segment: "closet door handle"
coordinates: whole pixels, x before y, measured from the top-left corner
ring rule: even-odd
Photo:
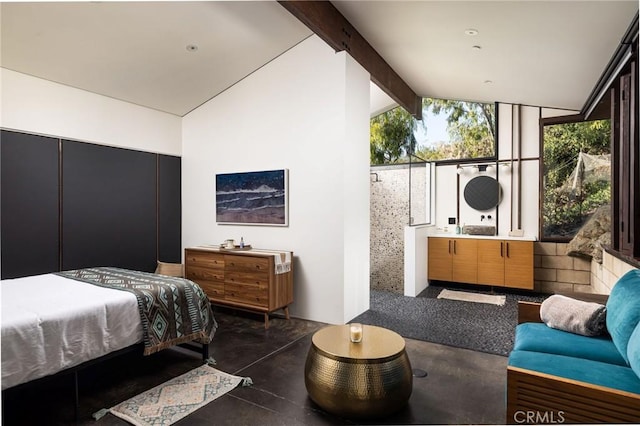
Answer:
[[[506,246],[506,257],[510,257],[509,252],[509,244],[507,241]]]
[[[504,257],[504,244],[502,241],[500,244],[500,251],[501,257]]]
[[[457,254],[456,251],[456,240],[453,240],[453,251],[454,255]]]
[[[448,243],[448,253],[451,254],[451,242],[453,241],[449,240]]]

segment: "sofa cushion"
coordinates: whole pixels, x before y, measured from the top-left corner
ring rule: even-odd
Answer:
[[[614,286],[611,292],[606,305],[607,310],[606,323],[607,329],[613,341],[620,353],[627,363],[629,362],[627,351],[628,342],[634,330],[640,321],[640,270],[635,269],[628,272],[619,279]]]
[[[621,355],[611,339],[607,336],[588,337],[548,327],[543,323],[523,323],[516,327],[514,350],[548,353],[586,359],[623,366],[627,366],[626,360]]]
[[[628,343],[628,348],[627,353],[630,365],[634,372],[640,377],[640,323],[636,327]]]
[[[565,378],[629,392],[640,394],[640,379],[630,367],[611,364],[590,360],[560,355],[536,352],[513,350],[509,357],[509,366],[522,368]]]

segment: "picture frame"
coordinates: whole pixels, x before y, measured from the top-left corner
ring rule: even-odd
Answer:
[[[281,226],[288,226],[288,169],[215,174],[216,206],[216,223],[221,224],[246,225]]]

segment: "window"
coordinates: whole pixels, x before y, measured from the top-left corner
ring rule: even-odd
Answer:
[[[421,140],[416,150],[416,156],[428,161],[455,160],[485,158],[496,158],[496,134],[497,124],[495,104],[426,98],[423,98],[423,126],[418,128]]]
[[[541,239],[548,241],[570,241],[590,217],[600,208],[610,210],[611,198],[611,162],[610,141],[611,129],[609,120],[582,121],[582,116],[571,116],[542,120],[542,186]]]
[[[409,162],[409,155],[424,161],[461,160],[483,158],[496,158],[496,134],[497,124],[495,104],[423,98],[423,121],[417,121],[402,108],[398,107],[372,118],[370,124],[370,155],[371,164],[389,164]]]

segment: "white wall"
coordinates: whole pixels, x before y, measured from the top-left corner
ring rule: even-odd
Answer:
[[[181,121],[180,117],[67,86],[5,69],[0,67],[0,84],[1,92],[0,127],[8,129],[138,150],[173,155],[181,155]]]
[[[345,53],[336,53],[314,35],[186,116],[183,121],[183,188],[183,246],[219,243],[226,238],[243,239],[254,247],[294,250],[294,304],[289,308],[294,316],[331,323],[343,323],[369,308],[369,262],[369,75]],[[215,221],[215,195],[214,178],[217,173],[266,170],[289,168],[289,227],[217,225]]]
[[[424,290],[428,285],[426,262],[428,254],[427,247],[427,240],[428,234],[432,227],[431,225],[425,225],[421,226],[406,226],[404,229],[404,245],[405,249],[404,264],[404,296],[414,297]]]
[[[338,55],[344,57],[346,76],[341,82],[344,86],[345,106],[344,128],[346,136],[339,146],[343,162],[344,178],[343,182],[344,218],[343,224],[344,270],[344,312],[343,321],[347,322],[368,309],[370,305],[370,205],[369,176],[370,140],[369,136],[370,86],[370,74],[347,54],[343,52]]]

